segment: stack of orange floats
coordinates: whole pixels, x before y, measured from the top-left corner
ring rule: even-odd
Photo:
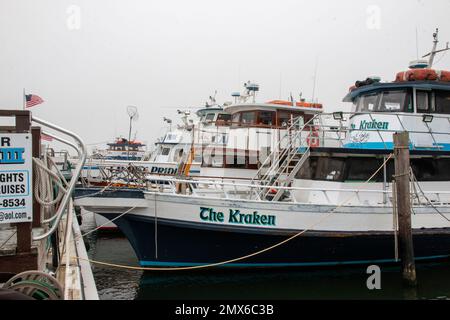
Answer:
[[[422,81],[431,81],[450,82],[450,71],[441,70],[437,70],[426,68],[422,69],[413,69],[406,71],[404,71],[397,73],[396,77],[395,82]],[[352,91],[358,88],[360,86],[354,85],[349,88],[349,91]]]
[[[395,82],[414,81],[433,81],[450,82],[450,71],[437,70],[426,68],[424,69],[413,69],[407,71],[399,72],[396,77]]]
[[[298,107],[311,108],[322,109],[323,107],[323,105],[318,103],[298,102],[297,101],[295,105]],[[293,104],[292,102],[281,100],[275,100],[267,102],[269,104],[279,105],[292,106]]]

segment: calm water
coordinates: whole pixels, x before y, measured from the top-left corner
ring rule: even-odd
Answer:
[[[286,270],[270,271],[261,269],[252,271],[220,270],[180,272],[147,272],[108,268],[93,265],[94,275],[101,299],[446,299],[450,298],[450,262],[430,263],[417,265],[417,274],[419,285],[416,289],[405,289],[402,285],[398,267],[382,267],[381,282],[382,290],[369,291],[366,286],[367,275],[364,266],[350,269],[306,270]],[[90,246],[89,255],[95,260],[127,265],[137,265],[137,259],[127,239],[123,237],[93,233],[87,237]],[[84,232],[93,228],[94,224],[91,214],[86,214],[84,218],[82,229]]]

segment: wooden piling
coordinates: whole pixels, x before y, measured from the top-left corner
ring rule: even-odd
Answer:
[[[395,147],[394,151],[395,157],[395,175],[397,198],[398,228],[399,226],[399,248],[402,265],[402,276],[404,283],[410,286],[416,286],[417,284],[414,255],[411,220],[410,180],[409,177],[410,159],[409,150],[409,136],[408,132],[404,132],[394,134],[394,143]]]

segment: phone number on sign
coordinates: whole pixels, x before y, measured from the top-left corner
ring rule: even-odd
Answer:
[[[25,212],[0,212],[0,222],[11,220],[15,220],[22,219],[27,217],[27,213]]]
[[[16,198],[17,199],[5,199],[0,201],[0,205],[4,208],[19,207],[25,206],[26,203],[24,198],[20,199]]]

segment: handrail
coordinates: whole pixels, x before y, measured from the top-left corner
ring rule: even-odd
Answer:
[[[162,177],[157,179],[151,179],[154,181],[181,183],[197,184],[212,185],[216,186],[218,185],[222,186],[243,187],[247,187],[250,189],[254,189],[258,187],[263,187],[263,185],[248,184],[240,183],[233,183],[225,182],[201,180],[192,180],[173,178],[166,178]],[[348,192],[367,193],[390,194],[392,191],[382,190],[358,189],[337,189],[329,188],[331,189],[308,187],[293,187],[273,186],[273,189],[286,190],[311,191],[318,191],[341,192]],[[426,191],[425,194],[449,194],[450,196],[450,191]]]
[[[42,234],[33,237],[33,240],[41,240],[49,236],[54,233],[57,229],[61,218],[69,202],[76,183],[86,160],[87,156],[87,150],[81,138],[77,134],[46,121],[33,116],[32,121],[55,130],[67,135],[73,138],[78,144],[80,149],[81,155],[81,161],[78,163],[68,187],[66,192],[63,197],[57,211],[55,220],[53,224],[48,231]]]
[[[271,159],[273,157],[270,157],[276,153],[276,152],[280,152],[282,145],[283,142],[290,137],[289,132],[297,125],[300,118],[303,119],[302,117],[297,117],[299,118],[294,119],[292,125],[290,126],[286,129],[286,133],[283,137],[283,138],[279,140],[275,150],[273,150],[271,154],[267,156],[267,157],[263,163],[261,164],[260,168],[255,175],[252,180],[252,182],[259,179],[258,178],[258,177],[262,171]],[[319,115],[320,114],[315,114],[307,123],[303,124],[302,128],[297,131],[297,133],[293,139],[297,139],[300,134],[300,138],[301,138],[301,134],[303,131],[305,127],[310,126],[313,122]],[[287,148],[282,151],[278,157],[281,158],[288,152]],[[269,167],[269,173],[272,169],[272,167]]]

